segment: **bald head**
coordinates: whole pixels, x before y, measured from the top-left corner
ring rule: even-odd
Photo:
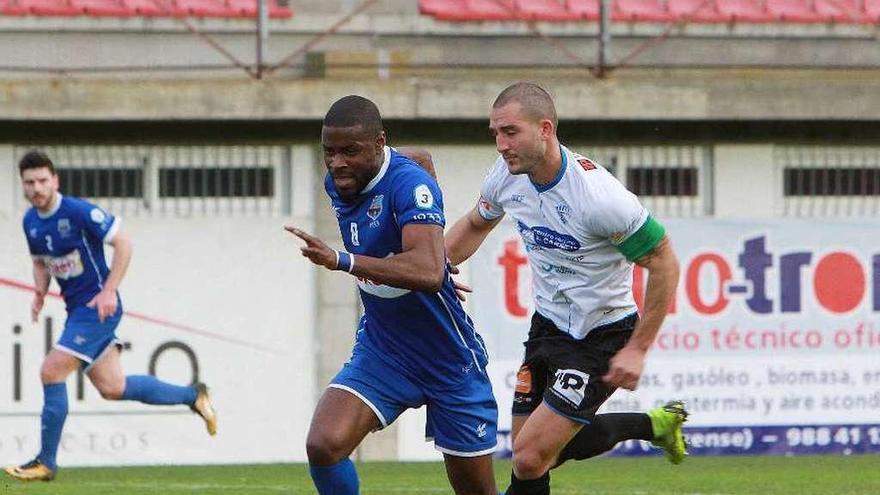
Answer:
[[[536,84],[528,82],[518,82],[504,89],[495,100],[492,108],[496,109],[511,103],[516,102],[520,104],[523,115],[536,122],[545,119],[552,121],[555,129],[558,123],[556,110],[552,98],[546,90]]]

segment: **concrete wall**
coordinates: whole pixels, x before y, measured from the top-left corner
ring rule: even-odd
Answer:
[[[489,105],[502,88],[524,76],[520,73],[492,77],[471,73],[464,76],[402,77],[385,81],[360,77],[354,79],[253,81],[245,78],[200,80],[52,80],[0,81],[0,119],[11,120],[174,120],[283,119],[320,120],[333,100],[350,93],[366,95],[377,102],[387,119],[487,119]],[[695,71],[629,70],[606,80],[595,80],[586,72],[531,72],[528,78],[544,84],[555,96],[560,118],[576,120],[821,120],[870,121],[880,120],[880,72],[812,71]]]

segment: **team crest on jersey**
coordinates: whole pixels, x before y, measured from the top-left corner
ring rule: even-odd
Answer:
[[[562,203],[563,204],[557,204],[555,207],[556,210],[561,222],[567,225],[568,221],[568,217],[570,216],[572,211],[570,207],[566,204]]]
[[[61,238],[65,238],[70,236],[71,229],[70,220],[67,218],[63,218],[58,220],[57,225],[57,229]]]
[[[379,195],[374,197],[367,211],[368,217],[372,220],[376,220],[381,214],[383,209],[383,205],[384,195]]]

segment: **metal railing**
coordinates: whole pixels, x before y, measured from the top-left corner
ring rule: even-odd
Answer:
[[[661,217],[700,217],[713,215],[712,190],[712,157],[711,148],[707,146],[593,146],[585,145],[572,148],[597,161],[608,169],[630,190],[639,196],[642,203],[654,214]]]
[[[774,160],[780,203],[778,209],[783,217],[867,217],[880,215],[880,147],[856,146],[779,146],[774,149]]]
[[[189,217],[267,215],[289,214],[291,188],[289,182],[291,162],[287,149],[282,146],[227,146],[215,145],[193,146],[120,145],[61,145],[38,147],[46,152],[57,168],[63,193],[91,200],[118,214],[130,217],[165,216]],[[15,151],[17,158],[33,147],[17,146]]]

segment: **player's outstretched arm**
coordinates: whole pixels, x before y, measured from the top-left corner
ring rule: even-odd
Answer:
[[[402,230],[402,252],[386,258],[378,258],[335,251],[319,239],[295,227],[285,226],[287,231],[303,240],[305,244],[301,249],[302,254],[313,262],[331,270],[341,270],[376,283],[407,289],[428,292],[439,292],[446,277],[442,227],[435,224],[420,224],[412,223],[404,226]]]
[[[463,262],[473,255],[491,231],[500,221],[500,217],[493,220],[487,220],[483,218],[475,207],[457,221],[445,236],[446,252],[451,264],[457,265]]]
[[[31,307],[31,316],[32,322],[37,322],[40,313],[44,304],[44,300],[49,288],[51,280],[51,276],[47,267],[43,261],[38,259],[33,259],[33,274],[35,286],[35,292]]]
[[[643,313],[627,345],[616,354],[610,363],[608,374],[604,376],[604,381],[629,390],[635,390],[640,379],[646,353],[654,341],[667,312],[675,292],[679,278],[679,265],[668,237],[664,236],[653,250],[635,261],[638,265],[648,269],[648,280]]]

